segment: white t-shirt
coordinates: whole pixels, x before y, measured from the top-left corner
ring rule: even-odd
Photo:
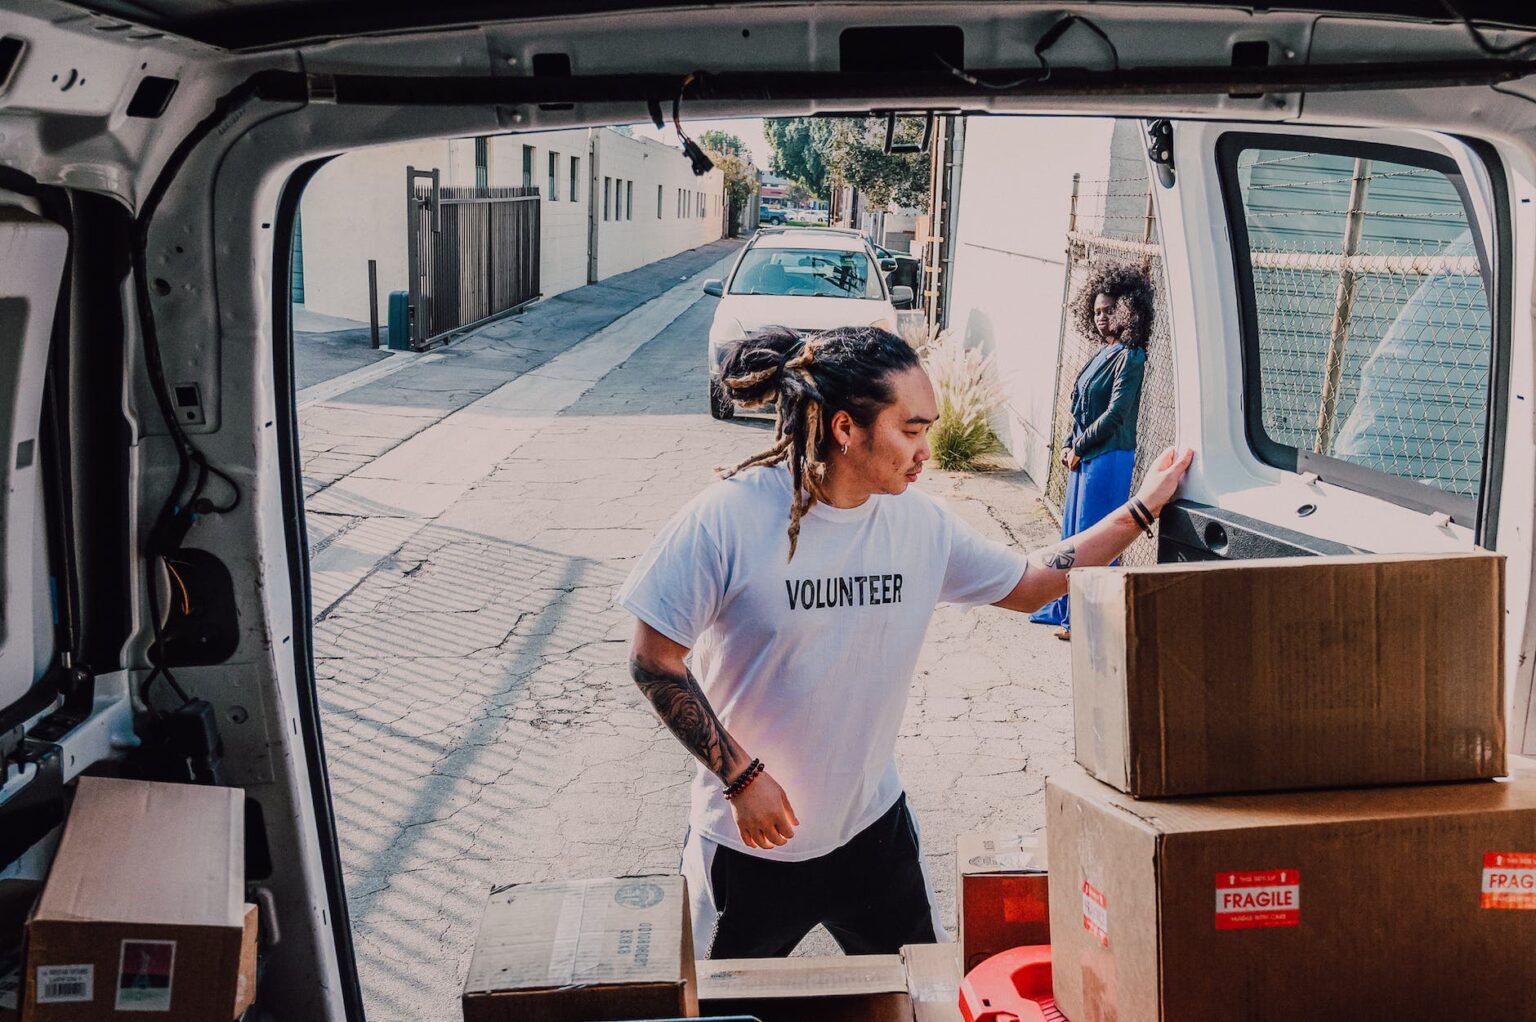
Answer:
[[[720,781],[700,765],[693,787],[690,826],[712,840],[750,854],[798,862],[839,848],[889,809],[903,791],[893,755],[919,649],[937,603],[989,604],[1006,597],[1024,573],[1023,555],[985,539],[934,499],[910,486],[902,495],[876,495],[855,509],[839,509],[818,503],[803,517],[795,559],[787,561],[791,476],[783,465],[750,469],[702,491],[657,537],[622,587],[618,603],[657,631],[692,650],[692,670],[712,708],[748,756],[758,757],[789,798],[801,823],[789,843],[769,851],[748,848],[741,839]]]

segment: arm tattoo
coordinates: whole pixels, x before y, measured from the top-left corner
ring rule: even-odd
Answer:
[[[733,779],[747,763],[747,757],[727,732],[706,699],[696,679],[686,667],[680,673],[631,657],[630,672],[636,684],[648,699],[663,722],[691,753],[722,781]]]
[[[1058,570],[1069,570],[1074,566],[1076,557],[1075,545],[1069,542],[1064,542],[1055,546],[1042,549],[1035,554],[1035,561],[1043,567]]]

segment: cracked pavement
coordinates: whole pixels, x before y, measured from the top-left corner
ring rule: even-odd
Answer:
[[[691,279],[736,249],[723,242],[544,304],[468,336],[431,365],[413,366],[300,412],[314,584],[315,652],[335,810],[368,1016],[375,1022],[458,1019],[460,989],[488,891],[493,884],[678,870],[693,760],[655,718],[627,676],[626,655],[632,621],[612,600],[630,565],[672,513],[713,479],[714,466],[736,462],[767,444],[772,423],[754,415],[717,423],[706,414],[705,340],[713,306]],[[954,923],[954,837],[965,830],[1038,831],[1043,825],[1043,778],[1072,759],[1067,647],[1022,615],[941,607],[930,629],[897,749],[943,915]],[[933,470],[920,482],[988,535],[1031,548],[1054,539],[1056,529],[1021,472],[958,475]],[[818,928],[798,953],[837,954],[836,945]],[[590,362],[618,353],[593,373]]]

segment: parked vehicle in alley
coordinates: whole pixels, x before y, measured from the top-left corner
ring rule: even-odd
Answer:
[[[786,212],[783,207],[761,206],[759,216],[759,225],[784,225],[786,221]]]
[[[718,420],[734,416],[734,404],[717,380],[725,348],[731,342],[765,326],[785,326],[804,333],[842,326],[875,324],[894,330],[897,322],[896,309],[908,307],[914,298],[911,287],[887,285],[879,256],[858,232],[825,228],[790,228],[760,231],[741,253],[726,280],[710,279],[703,284],[704,293],[720,298],[709,333],[710,412]]]
[[[900,309],[911,308],[916,302],[915,296],[921,285],[921,260],[908,253],[897,253],[878,245],[872,245],[873,249],[880,260],[880,268],[886,275],[887,282],[892,288],[904,286],[913,290],[914,298],[905,304],[897,303],[896,308]]]

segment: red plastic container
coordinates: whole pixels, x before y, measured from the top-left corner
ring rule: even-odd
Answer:
[[[1067,1022],[1066,1018],[1055,1006],[1051,977],[1051,949],[1049,945],[1034,945],[1011,949],[992,956],[978,965],[967,974],[960,986],[959,1006],[965,1022]]]

